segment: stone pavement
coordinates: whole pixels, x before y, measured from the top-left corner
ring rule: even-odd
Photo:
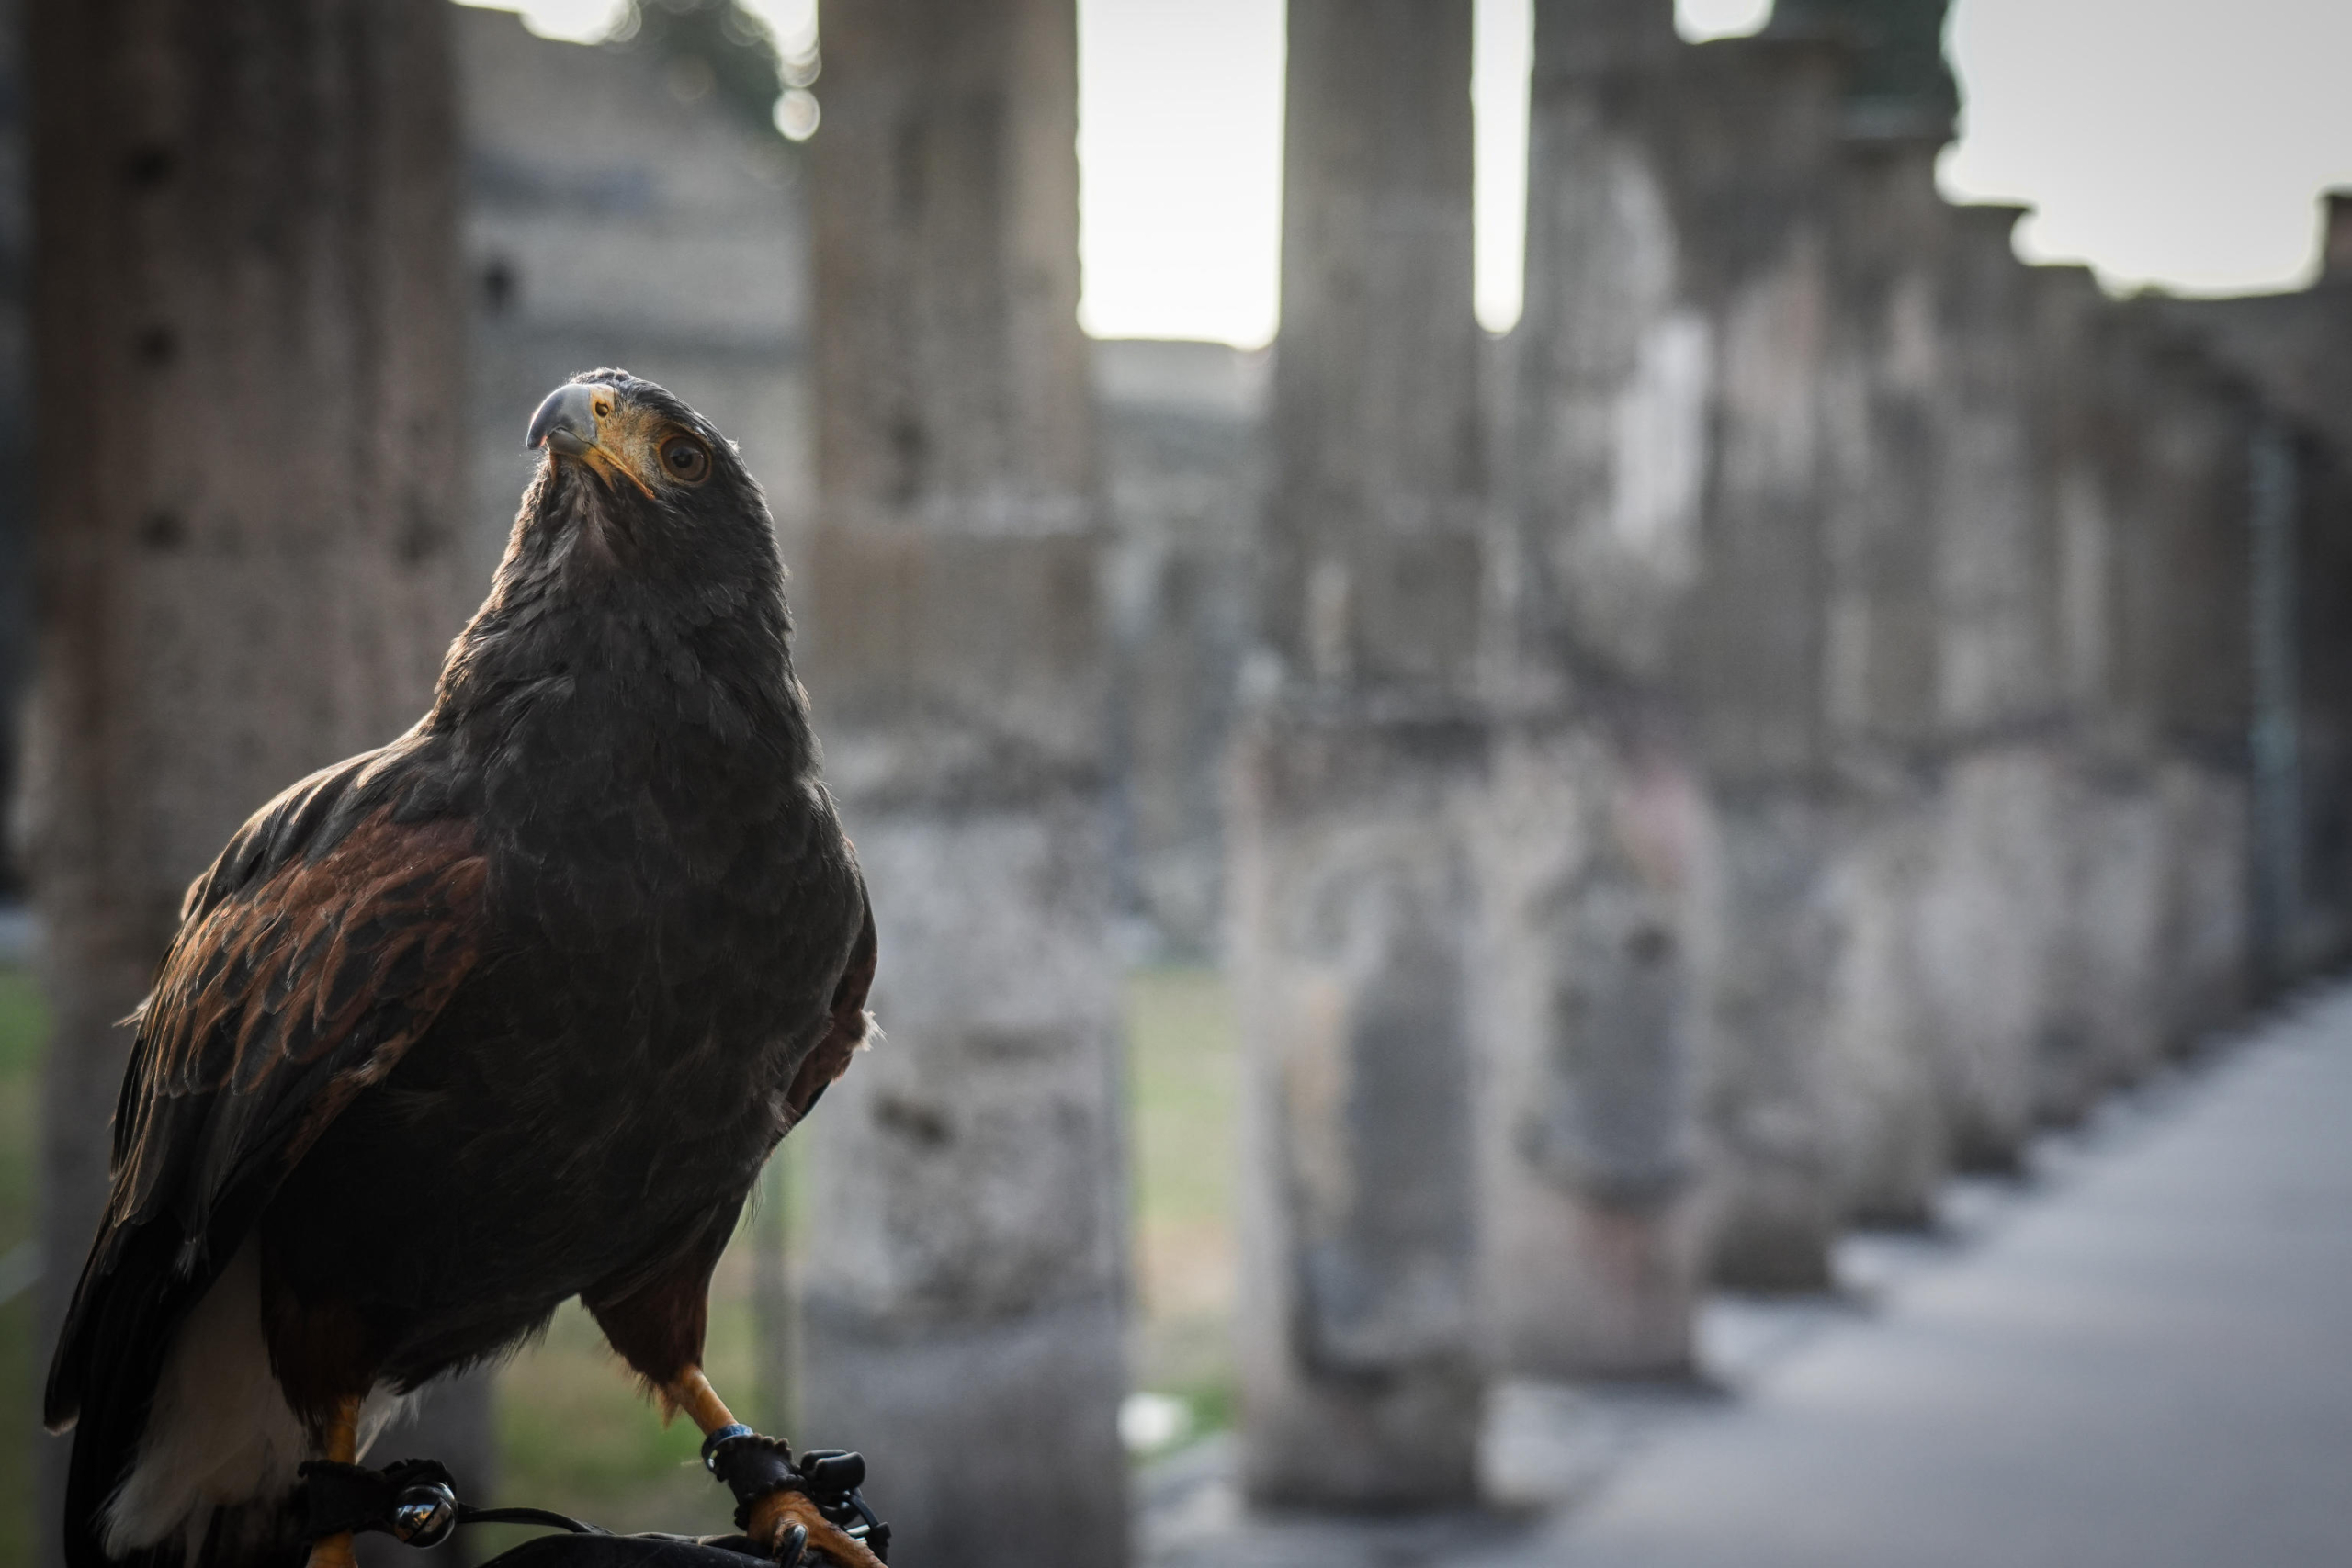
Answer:
[[[2318,994],[2202,1064],[2109,1104],[2083,1130],[2039,1141],[2025,1181],[1961,1183],[1946,1195],[1942,1233],[1933,1238],[1854,1237],[1840,1252],[1841,1297],[1791,1303],[1716,1303],[1705,1326],[1710,1387],[1674,1389],[1506,1388],[1495,1401],[1483,1462],[1509,1512],[1378,1523],[1245,1516],[1217,1450],[1205,1446],[1145,1476],[1143,1559],[1154,1568],[1445,1564],[1452,1568],[2283,1568],[2352,1563],[2352,988]]]

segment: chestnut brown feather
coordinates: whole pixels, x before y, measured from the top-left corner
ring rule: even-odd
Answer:
[[[825,1037],[804,1060],[786,1096],[792,1125],[808,1114],[827,1088],[845,1073],[856,1052],[867,1043],[871,1021],[865,1008],[877,961],[877,944],[870,909],[865,915],[855,947],[838,984],[829,1010],[830,1024]]]
[[[471,971],[480,948],[486,865],[465,822],[447,819],[403,826],[380,810],[321,855],[296,859],[263,882],[220,899],[185,928],[167,956],[140,1021],[141,1054],[128,1079],[137,1097],[119,1123],[108,1228],[141,1218],[164,1187],[199,1204],[257,1153],[291,1167],[356,1091],[381,1078]],[[198,1170],[178,1168],[190,1151],[178,1136],[185,1115],[224,1089],[237,1096],[238,1114],[225,1117],[209,1108]],[[247,1143],[288,1110],[300,1111],[296,1125],[258,1150]],[[324,1065],[325,1080],[301,1070]]]

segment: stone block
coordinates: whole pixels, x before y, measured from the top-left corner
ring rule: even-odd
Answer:
[[[2037,1047],[2052,1010],[2052,955],[2063,923],[2064,881],[2059,854],[2063,774],[2055,759],[2042,747],[2018,745],[1964,753],[1948,766],[1930,806],[1928,871],[1916,910],[1918,973],[1952,1159],[1964,1169],[2013,1169],[2036,1121]]]
[[[1469,1030],[1477,919],[1469,826],[1481,793],[1486,736],[1477,725],[1321,723],[1296,713],[1256,716],[1236,747],[1234,968],[1245,1055],[1243,1292],[1238,1330],[1243,1382],[1243,1482],[1261,1500],[1375,1508],[1464,1502],[1472,1496],[1483,1378],[1476,1363],[1476,1264],[1478,1234]]]
[[[1701,1283],[1699,1089],[1707,1043],[1703,977],[1714,954],[1713,847],[1705,795],[1689,767],[1664,744],[1641,745],[1596,722],[1512,725],[1498,736],[1490,787],[1476,820],[1486,966],[1479,991],[1482,1273],[1490,1355],[1511,1372],[1544,1377],[1678,1375],[1690,1371],[1692,1322]]]
[[[1937,1189],[1950,1170],[1950,1140],[1923,998],[1918,911],[1932,874],[1931,813],[1916,795],[1907,792],[1841,800],[1829,866],[1827,897],[1837,945],[1826,1032],[1824,1074],[1833,1184],[1838,1213],[1848,1222],[1882,1226],[1913,1226],[1931,1223]]]
[[[1803,791],[1717,795],[1714,807],[1724,942],[1707,993],[1713,1045],[1701,1094],[1709,1145],[1706,1207],[1710,1275],[1735,1289],[1776,1292],[1820,1290],[1831,1283],[1830,1248],[1838,1224],[1826,1055],[1838,963],[1838,931],[1826,852],[1834,826],[1825,802]]]

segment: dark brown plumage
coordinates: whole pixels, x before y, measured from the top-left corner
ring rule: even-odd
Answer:
[[[699,1362],[708,1277],[763,1160],[864,1042],[876,939],[854,858],[820,780],[805,696],[793,674],[773,527],[757,486],[719,433],[662,389],[617,371],[594,371],[551,396],[531,432],[548,453],[524,502],[490,597],[449,652],[432,710],[404,737],[299,783],[251,818],[187,896],[181,929],[145,1005],[115,1120],[111,1194],[51,1367],[46,1411],[51,1425],[77,1424],[65,1533],[74,1568],[114,1561],[299,1562],[303,1549],[288,1506],[295,1462],[345,1445],[359,1404],[502,1354],[578,1294],[634,1371],[707,1425]]]

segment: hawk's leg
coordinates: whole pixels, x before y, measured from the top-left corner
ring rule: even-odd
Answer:
[[[333,1463],[356,1464],[358,1417],[363,1399],[350,1396],[337,1402],[323,1426],[321,1457]],[[352,1534],[345,1532],[317,1539],[311,1547],[306,1568],[356,1568]]]
[[[657,1393],[667,1411],[685,1413],[706,1436],[738,1424],[700,1368],[707,1319],[707,1292],[711,1272],[734,1226],[738,1210],[714,1216],[699,1241],[664,1272],[616,1297],[584,1292],[582,1301],[616,1351]],[[845,1568],[884,1568],[878,1558],[862,1543],[825,1518],[803,1493],[788,1490],[770,1494],[753,1506],[745,1534],[771,1551],[792,1523],[805,1525],[809,1546]],[[327,1568],[314,1559],[311,1568]]]
[[[789,1490],[772,1493],[752,1506],[745,1534],[772,1551],[786,1529],[797,1522],[806,1529],[809,1545],[845,1568],[885,1568],[868,1548],[825,1518],[804,1493]],[[692,1418],[706,1436],[738,1423],[698,1366],[690,1366],[676,1379],[660,1389],[665,1402]]]

